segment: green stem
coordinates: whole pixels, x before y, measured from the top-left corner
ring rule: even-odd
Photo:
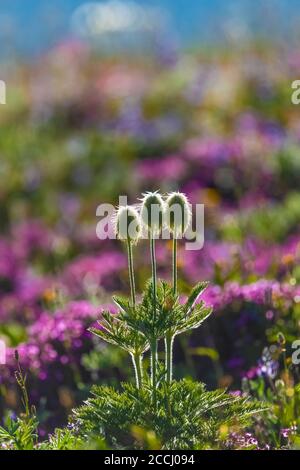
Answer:
[[[150,347],[151,351],[151,378],[153,393],[152,397],[153,403],[154,408],[156,409],[156,405],[157,401],[156,397],[157,379],[157,341],[155,338],[151,343]]]
[[[166,333],[165,342],[165,353],[166,357],[165,361],[166,371],[166,380],[167,384],[170,384],[172,380],[173,358],[173,350],[174,336],[170,330]],[[173,247],[172,266],[172,270],[173,292],[174,296],[178,295],[177,294],[177,239],[175,233],[173,236]]]
[[[167,384],[170,384],[172,380],[172,372],[173,352],[173,347],[174,337],[171,332],[170,330],[169,330],[166,335],[165,340],[165,344],[166,364],[166,380]]]
[[[133,364],[135,372],[136,381],[136,385],[138,389],[142,388],[142,380],[143,376],[142,363],[142,354],[138,353],[134,353],[136,354],[131,354]]]
[[[135,286],[134,271],[133,264],[132,245],[131,241],[128,238],[127,242],[128,260],[129,277],[130,281],[131,297],[132,308],[133,307],[135,307],[136,303]]]
[[[172,264],[173,282],[173,292],[175,296],[177,293],[177,240],[175,235],[174,233],[173,244],[173,255]]]
[[[135,279],[134,276],[133,258],[132,249],[132,243],[128,238],[127,242],[128,260],[129,277],[130,281],[131,297],[131,304],[134,309],[136,305]],[[143,374],[142,363],[142,354],[139,353],[131,354],[132,358],[136,380],[136,385],[138,389],[142,388],[142,378]]]
[[[155,253],[155,239],[150,232],[150,247],[151,259],[152,275],[153,297],[153,322],[154,324],[153,339],[151,342],[151,374],[153,394],[152,399],[153,397],[153,404],[156,409],[156,399],[157,377],[157,356],[158,342],[156,338],[156,307],[157,285],[156,260]]]
[[[152,276],[153,296],[153,306],[154,320],[156,320],[156,306],[157,286],[157,281],[156,266],[155,245],[155,240],[152,236],[152,234],[150,234],[150,248],[151,258]]]

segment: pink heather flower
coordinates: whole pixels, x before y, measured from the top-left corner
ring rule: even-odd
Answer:
[[[229,391],[229,394],[233,396],[238,397],[242,396],[242,392],[240,390],[237,390],[233,391]]]
[[[0,239],[0,278],[5,279],[12,280],[20,269],[17,262],[17,259],[9,242],[3,239]]]
[[[52,232],[44,226],[40,221],[34,220],[30,220],[30,221],[22,223],[13,227],[12,234],[12,245],[15,252],[19,259],[24,259],[29,258],[31,254],[37,250],[43,251],[43,253],[49,253],[51,250],[53,238]]]
[[[17,282],[15,294],[20,301],[25,304],[31,304],[35,302],[40,301],[44,292],[48,289],[52,287],[52,280],[50,279],[34,276],[31,272],[19,278]]]
[[[39,318],[29,329],[30,338],[35,338],[40,342],[44,342],[57,340],[62,342],[76,338],[81,337],[85,329],[85,326],[82,320],[93,319],[97,319],[99,311],[95,306],[85,301],[78,301],[74,302],[70,302],[64,309],[56,311],[53,315],[49,315],[49,313],[45,312]]]
[[[260,448],[259,445],[258,440],[250,433],[241,434],[236,432],[231,432],[226,442],[226,447],[228,448],[241,449],[254,448],[258,450],[267,450],[264,448]]]
[[[184,149],[184,153],[187,157],[189,159],[193,161],[197,160],[197,162],[201,163],[206,162],[213,166],[225,162],[239,158],[242,154],[242,150],[240,145],[237,140],[227,141],[225,140],[223,141],[216,137],[212,138],[192,139],[187,142]]]
[[[116,251],[111,251],[99,255],[89,256],[82,256],[70,263],[63,274],[62,280],[71,293],[75,295],[86,291],[89,286],[97,285],[98,287],[104,284],[106,288],[113,287],[112,281],[114,274],[116,279],[118,278],[120,271],[126,267],[126,258],[123,254]]]
[[[297,426],[295,425],[288,428],[282,428],[280,431],[280,435],[285,438],[289,438],[290,436],[291,435],[296,434],[297,430]]]
[[[221,286],[213,285],[208,285],[207,289],[205,290],[201,296],[200,301],[203,300],[208,306],[212,306],[215,308],[217,308],[221,306],[222,298],[222,290]]]
[[[61,347],[58,345],[63,345],[67,350],[76,346],[77,349],[82,346],[82,341],[91,322],[96,322],[100,317],[102,312],[105,308],[109,309],[111,306],[102,306],[100,308],[86,301],[75,301],[67,304],[64,308],[53,313],[43,312],[39,317],[28,329],[28,338],[27,342],[19,345],[18,349],[20,360],[23,365],[31,370],[38,370],[45,367],[47,363],[52,363],[58,360],[63,364],[67,364],[69,360],[67,353],[60,356]],[[8,347],[7,362],[12,368],[15,367],[14,349]]]
[[[204,300],[209,304],[213,306],[215,310],[225,307],[236,300],[262,305],[268,304],[272,297],[274,295],[284,300],[289,304],[292,303],[297,292],[297,287],[293,287],[287,284],[280,284],[279,282],[272,280],[267,280],[263,279],[247,285],[241,285],[236,282],[229,282],[224,285],[224,287],[219,286],[209,285],[208,287],[201,297]]]
[[[156,182],[161,180],[168,181],[173,180],[175,181],[183,177],[186,172],[187,165],[183,158],[179,155],[170,155],[163,158],[164,159],[158,158],[146,159],[138,163],[137,168],[137,176],[142,179],[148,182],[152,180]]]
[[[249,379],[250,380],[258,376],[258,374],[259,368],[254,366],[254,367],[251,368],[246,372],[245,377]]]

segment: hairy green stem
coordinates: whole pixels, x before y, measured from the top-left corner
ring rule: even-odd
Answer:
[[[152,235],[151,233],[150,235],[150,249],[151,257],[152,277],[153,297],[153,306],[154,320],[156,320],[156,306],[157,286],[157,279],[156,266],[155,245],[155,240]]]
[[[166,333],[165,342],[165,358],[166,376],[166,380],[167,384],[170,384],[172,380],[173,364],[173,350],[174,336],[170,330]],[[175,233],[173,236],[173,246],[172,267],[172,271],[173,291],[174,297],[177,293],[177,239]]]
[[[173,236],[173,252],[172,267],[172,271],[173,277],[172,275],[173,283],[173,292],[175,296],[177,293],[177,239],[175,233]]]
[[[167,384],[170,384],[172,380],[172,372],[173,366],[172,368],[173,356],[173,347],[174,337],[171,332],[170,330],[169,330],[166,335],[165,340],[165,352],[166,372],[166,380]]]
[[[155,251],[155,239],[152,233],[150,233],[150,249],[151,257],[152,277],[153,299],[153,321],[155,326],[156,320],[156,307],[157,285],[156,260]],[[153,334],[153,339],[151,343],[151,377],[152,381],[153,397],[152,395],[154,407],[156,407],[156,399],[157,377],[157,354],[158,344],[157,340],[155,336],[155,330]],[[153,327],[156,328],[156,326]]]
[[[133,365],[135,372],[136,381],[136,385],[138,389],[142,388],[143,371],[142,366],[142,354],[138,353],[134,353],[136,354],[131,354]]]
[[[152,399],[154,408],[156,409],[157,400],[156,396],[157,380],[157,361],[158,357],[157,352],[157,341],[155,338],[151,343],[150,347],[151,353],[151,379],[153,391]]]
[[[127,242],[128,260],[128,266],[130,283],[131,295],[131,304],[134,309],[136,305],[135,279],[134,276],[133,258],[132,249],[132,243],[128,238]],[[142,379],[143,375],[142,362],[142,358],[143,358],[141,353],[135,353],[131,355],[132,357],[133,365],[135,373],[136,381],[136,385],[138,389],[142,388]]]
[[[133,262],[132,247],[132,243],[128,238],[127,242],[128,260],[128,266],[130,283],[131,295],[131,299],[132,307],[135,307],[136,302],[135,285],[134,273]]]

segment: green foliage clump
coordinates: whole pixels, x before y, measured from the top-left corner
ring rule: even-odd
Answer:
[[[206,391],[204,384],[184,379],[180,381],[173,381],[169,387],[163,380],[157,390],[156,399],[156,408],[154,408],[151,398],[151,388],[148,383],[140,390],[132,384],[126,383],[122,385],[123,391],[119,392],[109,387],[93,386],[92,397],[87,400],[86,404],[74,412],[74,421],[80,436],[88,437],[97,435],[103,437],[110,448],[126,449],[139,448],[145,448],[145,441],[139,439],[140,435],[135,433],[135,429],[142,429],[155,436],[155,447],[165,449],[193,449],[216,448],[222,445],[222,428],[241,427],[249,424],[251,416],[264,408],[260,403],[249,400],[245,397],[238,397],[228,394],[224,390]]]
[[[26,385],[26,378],[20,366],[18,352],[16,352],[15,355],[17,363],[17,370],[15,373],[16,380],[20,388],[22,397],[22,404],[25,412],[15,419],[12,417],[8,417],[5,423],[5,427],[0,426],[0,449],[5,450],[32,450],[36,447],[38,439],[37,430],[38,423],[34,407],[30,407],[29,402]]]

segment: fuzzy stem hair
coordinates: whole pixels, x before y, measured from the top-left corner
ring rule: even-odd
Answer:
[[[150,230],[150,252],[151,256],[152,278],[153,300],[153,316],[154,330],[155,330],[156,326],[156,307],[157,285],[157,274],[155,248],[155,241],[154,234],[153,235]],[[153,403],[156,408],[156,399],[157,377],[157,354],[158,342],[155,336],[155,331],[154,331],[153,338],[151,345],[151,374],[153,394]]]
[[[132,307],[135,307],[136,303],[135,283],[134,273],[133,260],[132,247],[132,243],[130,239],[128,239],[127,242],[128,262],[128,267],[130,283],[131,295],[131,301]]]

